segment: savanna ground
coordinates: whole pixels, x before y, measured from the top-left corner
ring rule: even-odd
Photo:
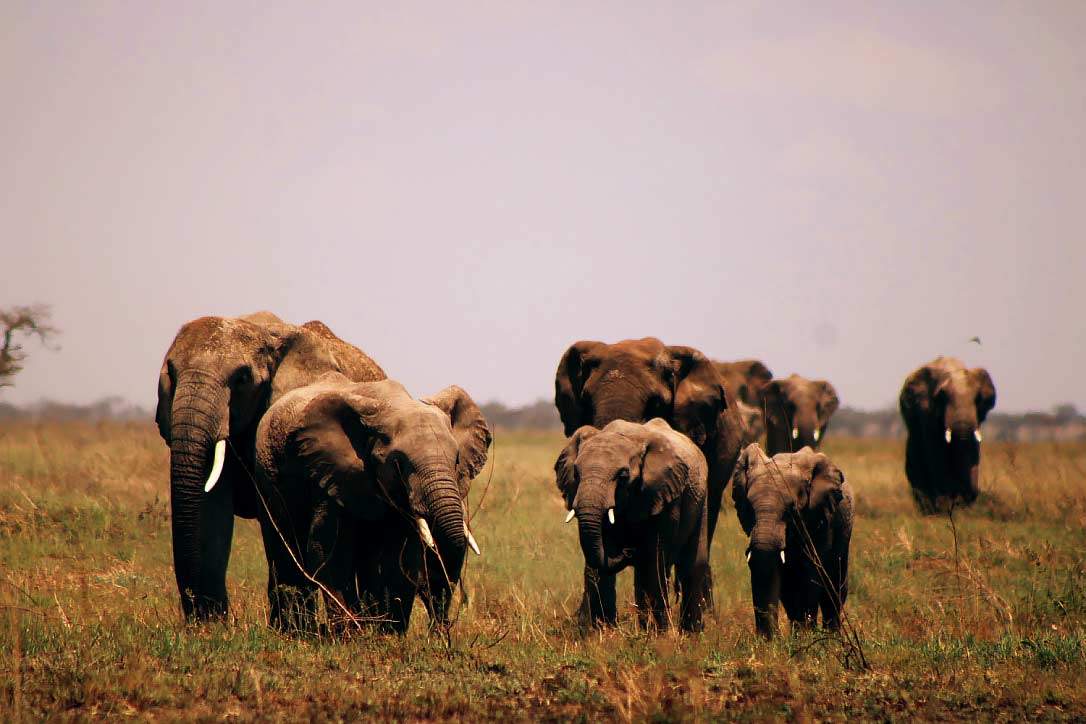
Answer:
[[[265,565],[256,522],[238,520],[228,581],[235,619],[228,624],[183,625],[171,567],[167,451],[151,424],[0,426],[0,718],[5,721],[118,717],[223,719],[551,719],[680,720],[710,718],[1079,719],[1086,717],[1086,444],[985,444],[982,478],[984,498],[971,510],[929,519],[915,514],[902,472],[903,443],[829,438],[825,449],[846,472],[858,499],[848,618],[856,637],[849,641],[816,633],[764,642],[754,635],[743,536],[727,498],[712,553],[717,607],[702,636],[644,635],[632,621],[630,572],[621,574],[619,630],[582,635],[574,621],[581,587],[581,561],[574,525],[565,526],[551,468],[562,441],[558,434],[499,434],[490,464],[472,488],[473,526],[484,556],[469,559],[465,576],[471,604],[461,608],[449,638],[431,634],[419,609],[406,639],[363,632],[343,643],[283,637],[266,628]]]

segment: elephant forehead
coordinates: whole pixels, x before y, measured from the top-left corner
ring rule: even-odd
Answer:
[[[639,447],[636,442],[625,435],[612,431],[604,431],[592,437],[582,445],[576,460],[578,465],[587,464],[609,464],[616,467],[627,464]]]

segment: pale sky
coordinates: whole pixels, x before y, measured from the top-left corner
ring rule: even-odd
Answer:
[[[177,328],[187,319],[268,309],[297,324],[316,317],[367,352],[418,396],[457,382],[477,399],[519,404],[552,395],[556,361],[573,340],[655,336],[723,359],[759,357],[780,377],[794,372],[831,379],[845,405],[871,409],[894,403],[905,374],[940,353],[954,354],[993,373],[1001,411],[1043,409],[1067,400],[1086,410],[1086,8],[1084,2],[706,3],[474,3],[0,2],[0,306],[48,302],[63,333],[56,353],[31,346],[26,370],[0,399],[87,401],[114,394],[150,407],[160,361]]]

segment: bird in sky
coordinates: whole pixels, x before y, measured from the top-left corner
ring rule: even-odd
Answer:
[[[978,336],[974,336],[967,340],[969,342],[975,343],[978,345],[982,345],[981,340]]]

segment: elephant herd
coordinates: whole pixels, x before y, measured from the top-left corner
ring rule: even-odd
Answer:
[[[338,632],[363,624],[403,633],[418,597],[437,626],[448,625],[450,605],[468,549],[480,554],[465,504],[471,482],[485,465],[493,434],[469,394],[454,384],[427,398],[414,398],[373,360],[317,320],[294,326],[265,311],[239,318],[203,317],[183,325],[166,353],[159,375],[156,423],[170,451],[171,518],[174,568],[183,612],[190,621],[225,617],[229,608],[225,581],[235,516],[259,520],[269,569],[269,623],[280,630]],[[794,627],[838,625],[845,600],[853,508],[852,491],[842,471],[818,449],[839,402],[832,384],[795,375],[777,380],[760,361],[714,362],[696,349],[647,338],[614,343],[578,341],[563,353],[555,377],[555,402],[568,439],[555,464],[555,482],[578,532],[585,563],[581,618],[588,624],[616,623],[616,573],[632,566],[637,617],[642,626],[698,631],[713,602],[709,553],[728,482],[739,523],[750,539],[746,551],[757,631],[773,636],[780,604]],[[996,400],[988,372],[941,357],[910,374],[900,394],[900,408],[908,430],[905,470],[919,508],[932,513],[947,501],[968,503],[976,498],[981,424]],[[323,595],[327,623],[318,623],[317,605]],[[673,621],[669,585],[681,603]]]

